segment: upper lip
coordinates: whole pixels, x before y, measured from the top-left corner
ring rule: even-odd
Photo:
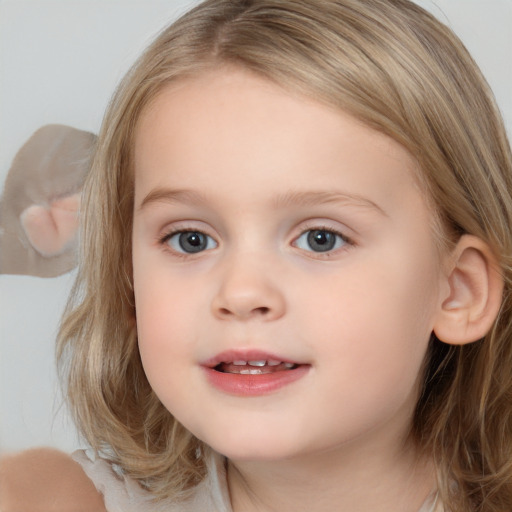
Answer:
[[[203,362],[202,365],[206,367],[213,368],[222,363],[231,363],[235,361],[278,361],[284,363],[289,363],[297,365],[302,363],[280,355],[256,349],[241,350],[239,349],[235,349],[231,350],[226,350]]]

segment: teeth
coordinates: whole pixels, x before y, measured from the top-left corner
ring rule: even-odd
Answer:
[[[259,369],[246,369],[240,371],[240,374],[247,375],[258,375],[263,373],[263,371]]]
[[[251,361],[241,360],[237,360],[230,362],[226,362],[223,364],[231,364],[234,366],[248,366],[260,368],[267,366],[270,367],[275,367],[281,365],[283,365],[285,369],[290,369],[295,367],[295,363],[283,363],[282,361],[270,359],[271,360],[255,360]],[[240,373],[249,373],[254,370],[247,370]]]

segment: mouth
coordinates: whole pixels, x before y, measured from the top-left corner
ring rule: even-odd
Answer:
[[[257,351],[227,351],[209,360],[202,365],[205,370],[209,383],[219,390],[229,394],[241,396],[257,396],[272,393],[300,379],[306,375],[311,367],[310,364],[301,363],[285,359],[279,356]]]
[[[275,359],[270,359],[268,360],[263,359],[259,360],[252,360],[248,361],[242,360],[229,361],[220,363],[213,368],[216,371],[223,373],[246,375],[260,375],[292,370],[298,367],[298,364],[280,361]]]

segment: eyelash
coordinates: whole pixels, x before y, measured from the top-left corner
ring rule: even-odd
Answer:
[[[294,239],[292,245],[302,250],[316,255],[316,257],[327,258],[340,251],[348,250],[350,247],[355,245],[352,239],[348,237],[339,231],[330,227],[315,225],[309,226],[302,230],[299,236]],[[341,247],[332,248],[325,251],[318,251],[303,249],[297,245],[297,241],[306,235],[315,231],[332,234],[338,239],[334,243],[342,242]],[[158,238],[159,245],[163,246],[166,251],[171,251],[174,256],[181,258],[185,258],[213,249],[207,247],[195,253],[176,250],[169,246],[169,242],[174,236],[189,233],[196,233],[209,239],[214,240],[210,235],[198,229],[175,229]]]
[[[189,252],[182,252],[174,249],[170,247],[169,242],[174,236],[189,233],[196,233],[213,240],[213,237],[198,229],[176,229],[167,233],[159,239],[159,245],[163,246],[164,250],[172,252],[173,256],[181,258],[187,258],[196,254],[200,252],[204,252],[204,250],[198,251],[197,253]]]
[[[327,226],[319,225],[314,225],[310,226],[307,226],[302,230],[300,235],[294,239],[293,245],[297,247],[296,242],[309,233],[315,232],[321,232],[328,233],[333,235],[342,241],[342,246],[325,251],[317,251],[302,249],[306,252],[314,254],[318,258],[328,258],[341,251],[345,251],[356,244],[353,240],[340,231]]]

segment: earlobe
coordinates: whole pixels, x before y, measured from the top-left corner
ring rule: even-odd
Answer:
[[[503,281],[497,261],[488,245],[480,239],[471,235],[463,235],[452,252],[449,272],[447,276],[448,294],[442,300],[434,328],[434,333],[439,340],[449,344],[461,345],[476,341],[484,337],[490,330],[498,314],[502,299]]]

